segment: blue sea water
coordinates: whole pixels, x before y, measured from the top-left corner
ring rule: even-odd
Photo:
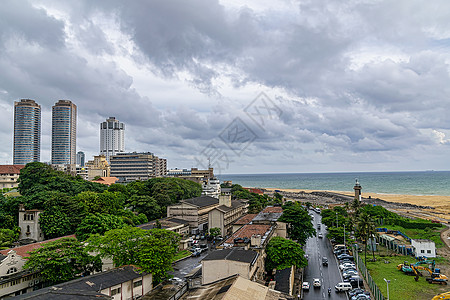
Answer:
[[[223,174],[218,176],[221,182],[228,180],[246,187],[277,188],[283,188],[313,190],[322,190],[345,191],[353,192],[353,187],[357,178],[362,187],[362,193],[367,192],[391,194],[424,195],[437,195],[450,196],[450,171],[425,171],[421,172],[388,172],[334,173],[305,173],[273,174]]]

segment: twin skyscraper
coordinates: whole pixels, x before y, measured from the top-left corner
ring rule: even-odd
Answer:
[[[22,99],[14,104],[14,131],[13,154],[13,164],[18,165],[24,165],[29,162],[40,161],[41,133],[41,106],[31,99]],[[60,165],[76,164],[76,137],[77,115],[77,106],[69,100],[59,100],[52,108],[52,131],[51,164]],[[124,152],[124,124],[118,121],[113,117],[111,117],[100,124],[100,154],[105,156],[109,162],[109,157],[117,153]]]

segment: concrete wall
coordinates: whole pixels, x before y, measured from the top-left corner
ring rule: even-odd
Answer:
[[[436,257],[436,254],[435,243],[431,241],[427,242],[428,241],[421,241],[411,240],[411,244],[414,250],[416,256]]]
[[[222,237],[223,236],[225,236],[224,227],[224,213],[216,209],[212,210],[208,213],[208,228],[210,229],[215,227],[220,228]]]
[[[113,300],[127,299],[131,299],[132,297],[136,297],[141,296],[146,294],[152,290],[152,274],[148,274],[142,277],[137,278],[109,288],[101,290],[101,293],[107,295],[112,296]],[[116,293],[113,295],[111,294]]]
[[[253,274],[251,273],[254,268],[250,268],[250,264],[248,263],[224,260],[209,260],[205,261],[202,261],[202,284],[207,284],[227,277],[232,275],[237,274],[247,279],[251,279]]]

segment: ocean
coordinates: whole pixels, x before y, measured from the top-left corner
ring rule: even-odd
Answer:
[[[423,171],[421,172],[389,172],[333,173],[303,173],[273,174],[222,174],[218,176],[221,182],[228,180],[246,187],[277,188],[315,190],[322,190],[345,191],[353,192],[353,187],[357,178],[362,187],[362,192],[369,192],[386,194],[427,195],[433,195],[450,196],[450,171]]]

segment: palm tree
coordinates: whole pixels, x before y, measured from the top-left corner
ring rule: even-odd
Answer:
[[[366,213],[361,213],[363,214],[360,214],[357,220],[357,236],[362,240],[363,240],[365,252],[365,263],[366,265],[367,251],[367,243],[369,239],[369,237],[373,236],[375,233],[375,224],[370,215]],[[372,246],[373,258],[374,259],[375,259],[374,254],[374,250]]]

